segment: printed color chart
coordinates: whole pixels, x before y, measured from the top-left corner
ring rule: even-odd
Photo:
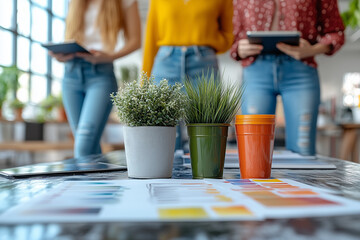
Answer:
[[[65,182],[46,193],[40,194],[28,202],[15,207],[0,215],[0,223],[58,222],[113,222],[124,221],[128,222],[145,221],[227,221],[260,220],[268,218],[288,218],[329,216],[360,213],[360,202],[333,195],[328,191],[286,179],[215,179],[193,180],[167,179],[156,179],[154,180],[73,181]]]

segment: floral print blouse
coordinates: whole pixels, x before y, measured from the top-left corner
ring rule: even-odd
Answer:
[[[326,54],[331,55],[337,51],[343,45],[345,40],[344,33],[344,26],[338,10],[337,0],[277,0],[278,4],[279,16],[277,30],[282,31],[301,31],[301,37],[313,44],[320,42],[331,46],[331,51]],[[231,57],[238,61],[241,60],[243,66],[247,66],[256,60],[256,56],[248,57],[244,59],[240,58],[237,51],[238,47],[238,40],[246,38],[246,31],[270,31],[276,8],[276,0],[233,0],[234,8],[233,22],[234,26],[234,42],[231,49]],[[313,57],[302,59],[302,61],[311,66],[316,67],[317,65]]]

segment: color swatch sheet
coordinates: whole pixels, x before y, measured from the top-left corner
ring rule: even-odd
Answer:
[[[101,181],[71,181],[63,183],[46,193],[40,194],[28,202],[15,207],[0,215],[0,223],[56,222],[111,222],[124,221],[128,222],[149,221],[225,221],[262,220],[268,218],[288,218],[326,216],[353,214],[360,214],[360,202],[333,195],[331,192],[287,179],[236,179],[228,180],[218,179],[192,180],[164,179],[162,180],[123,180]]]

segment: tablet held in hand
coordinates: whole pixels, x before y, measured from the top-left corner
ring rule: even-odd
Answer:
[[[264,54],[279,54],[283,53],[281,51],[277,49],[276,44],[281,42],[287,44],[295,46],[299,46],[300,36],[300,32],[296,31],[248,31],[247,34],[248,39],[250,44],[259,44],[263,46],[264,47],[261,53]]]
[[[56,54],[59,53],[66,54],[70,54],[78,52],[86,53],[90,53],[87,49],[76,42],[65,42],[63,43],[50,43],[42,44],[43,47]]]

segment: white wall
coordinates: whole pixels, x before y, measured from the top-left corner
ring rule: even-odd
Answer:
[[[342,96],[342,92],[341,92],[343,77],[345,73],[350,72],[360,72],[360,39],[355,43],[357,44],[348,42],[339,52],[332,56],[328,56],[322,55],[317,57],[318,62],[319,66],[319,76],[320,74],[322,100],[330,99],[331,97],[335,97],[339,100]]]

